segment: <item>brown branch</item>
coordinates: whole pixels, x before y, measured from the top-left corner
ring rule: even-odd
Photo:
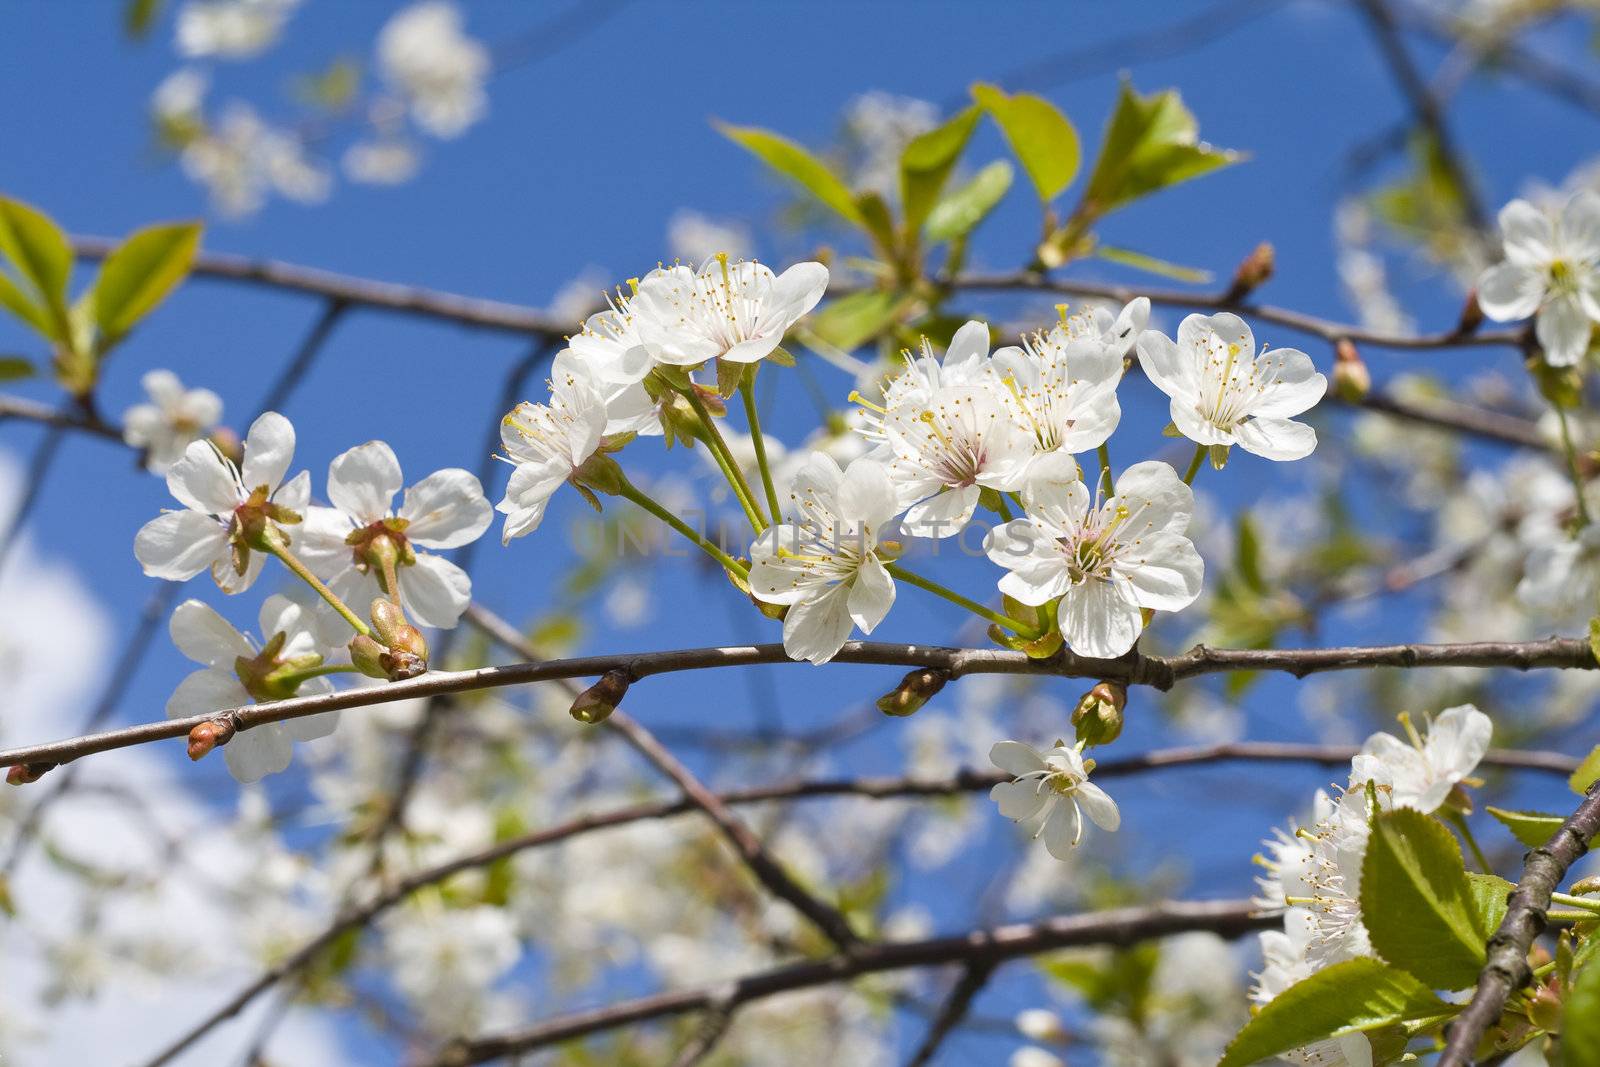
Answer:
[[[16,396],[0,396],[0,422],[10,419],[19,419],[57,428],[73,430],[122,442],[122,428],[86,414],[80,409],[74,406],[59,409],[52,406]]]
[[[697,807],[686,796],[671,800],[647,801],[601,813],[581,816],[565,823],[520,835],[405,877],[360,906],[339,915],[324,930],[241,990],[144,1067],[160,1067],[241,1010],[273,985],[308,966],[323,951],[356,928],[364,927],[415,893],[467,871],[478,869],[527,851],[543,848],[592,832],[695,813]],[[727,806],[846,797],[885,799],[950,796],[987,790],[1005,777],[998,773],[968,769],[944,779],[881,777],[802,780],[721,793],[718,800]],[[1270,742],[1237,742],[1163,749],[1102,762],[1095,769],[1096,779],[1120,777],[1157,769],[1235,761],[1264,762],[1305,762],[1326,765],[1346,764],[1360,750],[1355,746]],[[1578,767],[1578,760],[1560,753],[1490,750],[1480,765],[1545,772],[1565,777]]]
[[[1272,925],[1278,917],[1257,914],[1249,901],[1214,901],[1206,902],[1174,902],[1049,919],[1036,923],[1010,925],[920,941],[875,943],[827,959],[790,964],[755,973],[723,985],[665,992],[561,1016],[513,1032],[458,1042],[444,1049],[432,1067],[461,1067],[528,1052],[626,1026],[724,1006],[726,1010],[788,992],[843,982],[873,974],[952,963],[994,967],[1006,961],[1063,948],[1092,945],[1120,947],[1184,932],[1205,930],[1231,939]]]
[[[618,707],[605,721],[605,725],[621,735],[625,741],[677,786],[687,800],[711,821],[757,879],[771,893],[790,904],[842,950],[860,942],[843,913],[806,891],[767,849],[752,830],[638,721]],[[479,605],[469,605],[465,619],[508,650],[532,660],[536,658],[536,651],[514,626]]]
[[[1595,670],[1598,666],[1585,639],[1553,638],[1537,641],[1340,647],[1301,649],[1215,649],[1200,645],[1177,657],[1146,656],[1136,652],[1115,660],[1094,659],[1064,651],[1049,659],[1033,660],[1022,652],[866,641],[847,642],[832,662],[943,669],[955,677],[968,674],[1008,674],[1109,680],[1167,690],[1180,680],[1208,674],[1241,671],[1282,671],[1300,677],[1322,672],[1385,667],[1408,668],[1455,667]],[[187,736],[196,725],[226,721],[236,732],[263,724],[402,700],[571,678],[596,677],[617,669],[635,680],[658,674],[764,664],[794,664],[778,643],[763,644],[601,655],[453,671],[437,671],[403,681],[250,705],[177,719],[161,720],[57,741],[0,750],[0,766],[27,765],[40,771],[98,752]]]
[[[1527,954],[1547,923],[1547,911],[1554,892],[1573,863],[1587,851],[1589,841],[1600,833],[1600,781],[1592,785],[1576,811],[1567,819],[1546,844],[1528,853],[1521,878],[1508,897],[1508,908],[1499,927],[1487,943],[1487,958],[1470,1003],[1448,1028],[1446,1044],[1437,1067],[1468,1067],[1483,1036],[1497,1023],[1510,997],[1532,979]]]
[[[908,1060],[906,1067],[926,1067],[950,1033],[959,1025],[970,1009],[973,1001],[987,984],[996,966],[991,961],[968,964],[940,1008],[922,1042]]]

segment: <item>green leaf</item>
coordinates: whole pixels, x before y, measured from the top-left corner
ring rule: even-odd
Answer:
[[[1360,898],[1362,918],[1377,954],[1435,988],[1460,989],[1474,985],[1484,962],[1487,933],[1482,929],[1460,851],[1453,835],[1435,819],[1414,810],[1401,808],[1376,816],[1363,865]]]
[[[73,252],[67,236],[55,222],[38,210],[17,200],[0,197],[0,251],[29,285],[50,314],[54,340],[66,336],[67,306],[66,294],[73,262]]]
[[[852,293],[832,302],[810,317],[809,325],[812,332],[831,346],[847,352],[856,349],[881,334],[895,322],[904,300],[900,294],[874,289]]]
[[[1133,200],[1238,161],[1241,155],[1198,142],[1198,124],[1175,89],[1142,97],[1125,81],[1083,198],[1089,216],[1098,217]]]
[[[940,126],[913,139],[902,152],[900,163],[901,200],[908,232],[914,232],[929,215],[977,124],[982,112],[976,107],[968,107]]]
[[[1242,511],[1237,521],[1235,559],[1237,571],[1248,588],[1261,595],[1266,595],[1269,590],[1260,568],[1260,542],[1253,519],[1247,511]]]
[[[1212,280],[1212,273],[1202,269],[1188,267],[1132,250],[1103,244],[1098,244],[1094,253],[1100,258],[1152,274],[1192,284],[1205,284]]]
[[[55,332],[48,313],[26,294],[4,273],[0,271],[0,307],[4,307],[47,339],[51,339]]]
[[[1049,202],[1069,185],[1079,170],[1081,158],[1079,137],[1072,123],[1047,99],[1028,93],[1009,95],[994,85],[978,83],[971,88],[972,96],[995,120],[1035,187],[1042,202]]]
[[[1562,1017],[1561,1060],[1562,1067],[1600,1067],[1600,961],[1593,961],[1578,971],[1567,994]]]
[[[1415,1022],[1441,1017],[1454,1010],[1412,976],[1367,956],[1332,965],[1293,985],[1264,1006],[1238,1033],[1227,1049],[1218,1067],[1243,1067],[1325,1039],[1376,1030],[1402,1022]]]
[[[18,356],[0,355],[0,382],[10,382],[24,380],[34,377],[37,373],[37,369],[32,362],[24,357]]]
[[[132,234],[107,257],[92,290],[95,322],[108,341],[122,336],[154,308],[188,275],[204,228],[199,222],[155,224]]]
[[[855,200],[865,230],[874,241],[886,259],[891,260],[895,259],[897,242],[893,219],[886,202],[880,194],[869,190],[858,195]]]
[[[1596,616],[1589,621],[1588,632],[1588,641],[1591,655],[1600,663],[1600,616]]]
[[[1564,816],[1539,812],[1509,810],[1488,806],[1487,812],[1510,830],[1519,842],[1531,848],[1537,848],[1547,843],[1564,821]]]
[[[142,39],[148,34],[161,10],[164,0],[126,0],[123,15],[124,32],[129,38],[137,40]]]
[[[1569,778],[1569,785],[1572,790],[1580,795],[1585,794],[1593,783],[1600,778],[1600,745],[1597,745],[1584,759]]]
[[[1512,883],[1496,875],[1468,872],[1468,879],[1480,928],[1487,934],[1491,934],[1498,929],[1508,908],[1508,896],[1515,887]]]
[[[1000,160],[988,164],[970,181],[948,194],[933,207],[926,220],[926,233],[934,240],[953,240],[969,233],[992,212],[1009,190],[1013,181],[1014,169],[1008,161]]]
[[[797,143],[772,132],[754,127],[741,127],[714,121],[719,132],[748,150],[774,170],[795,182],[819,201],[859,228],[868,229],[868,224],[849,188],[826,164]]]

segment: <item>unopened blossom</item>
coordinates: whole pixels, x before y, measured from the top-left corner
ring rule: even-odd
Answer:
[[[1037,606],[1061,599],[1058,618],[1063,639],[1080,655],[1110,659],[1130,651],[1143,628],[1143,609],[1180,611],[1199,596],[1204,563],[1186,534],[1194,504],[1193,493],[1166,463],[1151,461],[1133,465],[1116,480],[1116,494],[1096,501],[1081,480],[1035,481],[1024,498],[1026,515],[990,532],[984,543],[989,558],[1009,571],[998,583],[1001,591],[1021,603]]]
[[[299,0],[187,0],[178,11],[176,30],[178,52],[186,56],[243,59],[257,55],[275,43]]]
[[[372,441],[344,452],[329,464],[327,491],[332,507],[308,507],[297,548],[303,560],[344,602],[360,613],[376,598],[397,592],[408,617],[415,625],[453,628],[470,601],[471,583],[466,573],[446,558],[417,548],[450,549],[463,546],[479,538],[493,521],[493,511],[476,476],[460,468],[440,469],[407,489],[397,509],[393,501],[405,483],[394,451],[383,441]],[[322,613],[323,636],[332,643],[349,636],[349,623],[330,609]],[[391,560],[398,590],[384,589],[383,559]]]
[[[495,508],[505,515],[502,543],[535,530],[542,521],[550,497],[599,450],[608,422],[606,403],[587,374],[574,371],[552,381],[549,404],[521,403],[502,420],[501,439],[510,460],[515,466],[504,497]]]
[[[1558,213],[1543,211],[1524,200],[1513,200],[1502,209],[1499,217],[1505,261],[1486,269],[1478,280],[1477,301],[1486,316],[1499,322],[1535,317],[1535,334],[1547,362],[1554,366],[1575,366],[1589,349],[1593,324],[1600,321],[1600,195],[1586,190],[1572,197]]]
[[[376,46],[379,69],[387,82],[407,101],[414,122],[425,131],[439,138],[456,137],[484,116],[488,106],[484,86],[490,67],[490,54],[482,43],[464,34],[460,12],[455,4],[439,0],[426,0],[409,6],[392,17],[379,33]]]
[[[994,367],[1017,418],[1033,435],[1037,453],[1062,452],[1070,454],[1092,450],[1105,442],[1118,425],[1121,412],[1115,391],[1123,373],[1123,358],[1149,313],[1146,301],[1141,315],[1123,324],[1120,335],[1113,323],[1086,325],[1083,317],[1023,339],[1022,345],[1003,348],[994,353]]]
[[[990,794],[1004,817],[1023,823],[1035,838],[1043,838],[1047,851],[1058,859],[1067,859],[1084,836],[1083,816],[1110,833],[1120,826],[1120,813],[1114,801],[1101,788],[1088,781],[1093,761],[1085,761],[1077,748],[1057,744],[1043,753],[1017,741],[1000,741],[991,748],[990,760],[1014,779],[994,785]]]
[[[929,347],[884,389],[885,405],[877,415],[884,454],[888,456],[896,486],[904,500],[917,501],[906,514],[905,529],[922,537],[954,536],[970,521],[984,489],[1007,491],[1020,489],[1036,451],[1035,436],[1016,400],[1023,390],[1008,392],[988,354],[988,327],[980,322],[968,322],[955,336],[942,361],[934,359]]]
[[[153,370],[142,376],[141,382],[150,402],[130,406],[123,415],[123,438],[129,446],[143,450],[146,469],[153,473],[163,474],[183,455],[189,444],[203,438],[217,425],[223,410],[222,400],[210,389],[186,389],[176,375],[167,370]]]
[[[828,282],[828,269],[817,262],[798,263],[776,276],[767,266],[753,260],[733,261],[723,254],[707,261],[698,273],[681,265],[654,271],[641,282],[632,302],[641,339],[655,363],[692,368],[714,358],[742,364],[758,362],[779,347],[786,332],[821,300]]]
[[[240,707],[256,701],[333,691],[327,677],[312,677],[291,685],[284,678],[322,665],[324,648],[314,635],[312,613],[304,605],[279,594],[265,599],[258,616],[263,643],[241,633],[210,607],[197,600],[186,600],[175,609],[169,625],[172,640],[183,654],[204,667],[186,676],[168,701],[166,711],[168,718],[184,718]],[[237,733],[222,748],[230,773],[240,782],[249,783],[288,767],[294,741],[309,741],[330,734],[337,727],[337,713],[330,712],[255,726]]]
[[[887,468],[870,458],[857,459],[843,470],[826,454],[816,452],[796,476],[789,492],[785,521],[768,528],[751,546],[749,581],[752,594],[763,602],[788,606],[782,635],[788,656],[820,664],[834,658],[855,626],[868,635],[887,614],[895,599],[895,583],[875,553],[886,526],[900,510]]]
[[[1176,341],[1155,330],[1144,330],[1137,343],[1139,361],[1148,378],[1170,398],[1170,416],[1179,433],[1200,445],[1225,447],[1237,444],[1249,452],[1273,460],[1303,459],[1316,448],[1316,434],[1310,426],[1291,419],[1313,407],[1326,392],[1326,381],[1305,353],[1292,349],[1256,350],[1252,330],[1237,316],[1226,312],[1208,316],[1193,314],[1181,321]]]
[[[1361,770],[1387,792],[1392,805],[1430,813],[1441,807],[1454,787],[1470,777],[1488,749],[1493,727],[1490,718],[1469,703],[1444,710],[1429,723],[1425,740],[1404,720],[1411,738],[1408,743],[1388,733],[1375,733],[1363,744],[1362,755],[1372,760]]]
[[[237,466],[208,441],[193,441],[167,472],[167,488],[185,508],[165,512],[139,529],[133,551],[148,576],[169,580],[184,581],[209,568],[215,581],[226,593],[238,593],[252,585],[264,562],[261,540],[268,536],[291,540],[281,527],[299,522],[309,500],[310,478],[304,471],[285,482],[295,445],[294,429],[287,419],[275,412],[267,412],[254,422],[245,440],[242,465]]]

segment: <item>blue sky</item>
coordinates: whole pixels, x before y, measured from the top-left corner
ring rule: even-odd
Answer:
[[[1216,40],[1164,59],[1081,62],[1023,85],[1007,77],[1063,50],[1087,50],[1158,22],[1179,22],[1214,8],[1203,4],[887,3],[627,4],[553,54],[493,78],[489,118],[456,141],[432,144],[420,176],[393,190],[341,184],[325,206],[274,202],[248,222],[211,221],[206,247],[528,304],[541,304],[586,267],[619,281],[666,256],[665,224],[680,207],[745,220],[773,261],[793,258],[808,245],[769,226],[785,195],[748,156],[713,131],[710,119],[766,126],[813,145],[829,139],[845,103],[867,89],[956,102],[977,79],[1044,92],[1077,122],[1089,152],[1116,92],[1119,68],[1142,90],[1178,86],[1211,142],[1251,153],[1249,162],[1143,202],[1105,223],[1103,239],[1227,275],[1259,240],[1276,244],[1279,273],[1263,296],[1274,303],[1346,320],[1333,259],[1332,216],[1349,147],[1405,116],[1405,106],[1359,18],[1344,5],[1306,0],[1265,11]],[[118,3],[12,0],[0,54],[0,191],[39,205],[76,233],[119,234],[151,220],[205,214],[204,193],[152,152],[144,108],[149,92],[177,63],[166,24],[141,45],[120,36]],[[516,337],[358,311],[347,318],[286,410],[300,429],[299,461],[320,485],[333,454],[372,437],[390,441],[411,481],[443,465],[475,468],[504,371],[526,346]],[[115,355],[100,400],[114,414],[137,399],[139,375],[159,365],[221,393],[237,426],[319,310],[306,298],[198,280],[178,294]],[[126,632],[149,588],[130,553],[134,531],[168,501],[162,483],[134,472],[126,453],[100,441],[69,440],[30,529],[46,551],[74,561]],[[1492,207],[1536,177],[1555,184],[1594,150],[1595,120],[1509,83],[1473,82],[1456,101],[1454,122]],[[217,69],[215,94],[269,98],[291,76],[345,54],[363,54],[394,4],[308,0],[280,46],[261,60]],[[486,542],[475,574],[481,599],[510,617],[533,615],[569,562],[556,531],[584,505],[568,493],[546,533],[504,549]],[[1245,888],[1253,842],[1282,812],[1276,796],[1260,806],[1225,805],[1216,831],[1189,855],[1198,892],[1233,896]],[[813,723],[894,682],[893,670],[854,668],[804,675],[788,666],[770,670],[785,723]],[[747,680],[726,676],[651,681],[646,721],[703,722],[707,690],[737,723]],[[999,269],[1020,264],[1037,230],[1037,204],[1020,183],[974,245],[974,264]],[[1135,856],[1159,842],[1160,819],[1189,791],[1238,786],[1236,770],[1179,776],[1148,790],[1116,851]],[[185,665],[163,637],[128,688],[119,719],[156,718]],[[1231,506],[1302,487],[1312,473],[1242,456],[1216,483]],[[568,12],[568,5],[500,2],[466,4],[468,31],[493,44]],[[1425,327],[1452,322],[1460,294],[1420,264],[1400,260],[1396,275],[1405,304]],[[956,610],[905,591],[883,637],[945,641],[962,620]],[[1163,406],[1141,381],[1125,388],[1128,430],[1119,435],[1119,467],[1158,448]],[[1509,352],[1366,355],[1379,381],[1422,362],[1452,378],[1489,366],[1516,371]],[[1270,682],[1252,695],[1250,737],[1304,737],[1290,683]],[[776,625],[715,605],[696,613],[692,643],[776,638]],[[584,648],[595,651],[688,644],[682,626],[591,632]],[[656,586],[658,620],[731,594],[666,572]],[[851,757],[860,769],[889,774],[901,758],[899,746],[875,741]],[[772,430],[791,441],[810,429],[811,405],[800,401],[774,413]],[[0,424],[0,456],[25,457],[39,438],[30,427]],[[1405,634],[1416,617],[1400,611],[1362,632],[1324,635],[1358,640]],[[1581,58],[1582,34],[1561,26],[1536,42],[1554,53]],[[1303,346],[1324,370],[1332,364],[1324,344],[1261,328],[1257,339]],[[1005,155],[999,136],[985,127],[966,157],[975,165]],[[209,762],[191,773],[207,793],[226,800],[233,785]],[[945,574],[968,591],[986,590],[992,575],[970,562]],[[1138,282],[1139,276],[1093,261],[1071,269],[1078,276]],[[1309,791],[1326,773],[1284,770],[1284,794]],[[1128,750],[1164,740],[1149,717],[1123,741]],[[0,322],[0,351],[34,349],[10,320]],[[1434,46],[1411,42],[1425,70],[1442,58]],[[224,608],[253,621],[258,597]],[[50,399],[45,385],[17,391]]]

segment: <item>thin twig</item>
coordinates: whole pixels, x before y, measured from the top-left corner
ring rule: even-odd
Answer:
[[[932,1061],[944,1041],[965,1017],[977,995],[989,981],[995,966],[994,962],[984,961],[967,965],[933,1020],[922,1042],[907,1061],[906,1067],[923,1067]]]

